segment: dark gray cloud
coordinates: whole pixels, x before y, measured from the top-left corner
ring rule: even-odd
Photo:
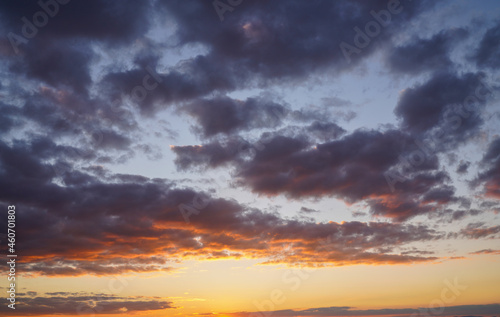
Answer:
[[[478,66],[491,68],[496,69],[500,67],[500,22],[497,22],[494,26],[487,30],[480,42],[478,47],[472,57],[472,59],[476,62]]]
[[[485,196],[489,198],[493,198],[497,199],[500,198],[500,139],[497,138],[491,142],[486,152],[483,157],[482,162],[486,169],[478,174],[477,177],[470,183],[474,186],[482,185],[484,189]]]
[[[312,308],[301,310],[285,310],[267,311],[259,312],[262,314],[271,314],[274,316],[282,317],[291,316],[296,317],[319,316],[385,316],[389,315],[402,316],[414,316],[416,317],[433,315],[435,307],[410,308],[388,309],[381,309],[361,310],[354,307],[339,306],[337,307],[328,307]],[[472,305],[450,306],[440,307],[440,311],[439,315],[443,316],[472,315],[480,317],[484,317],[496,314],[500,308],[500,304],[488,304],[486,305]],[[259,313],[250,313],[245,312],[241,313],[234,313],[238,316],[254,316]]]
[[[496,254],[500,255],[500,250],[487,249],[483,249],[481,250],[480,250],[473,252],[469,253],[472,254],[493,254],[497,255]]]
[[[463,174],[467,173],[469,166],[470,168],[471,162],[467,161],[461,161],[457,167],[456,172],[459,174]]]
[[[131,141],[128,137],[111,130],[100,130],[97,135],[95,135],[97,146],[100,147],[110,149],[126,149],[131,145]]]
[[[234,67],[224,60],[211,61],[205,55],[199,55],[193,58],[183,61],[165,73],[157,73],[153,67],[150,72],[142,67],[124,71],[115,71],[107,73],[103,78],[100,86],[103,94],[108,95],[111,100],[127,98],[131,98],[134,105],[138,107],[143,115],[152,115],[159,110],[169,106],[176,102],[187,101],[206,96],[211,93],[223,93],[242,88],[247,84],[248,75],[238,68]],[[146,76],[154,78],[151,73],[155,74],[156,82],[150,81],[149,85],[156,88],[149,90],[133,90],[141,84]]]
[[[239,185],[248,187],[257,193],[269,195],[285,194],[290,198],[333,196],[352,203],[362,201],[368,202],[373,214],[383,215],[401,220],[407,219],[419,214],[425,214],[441,208],[438,206],[458,201],[454,188],[447,184],[450,180],[448,175],[439,169],[438,161],[436,156],[427,157],[424,163],[414,167],[411,171],[404,171],[404,178],[394,192],[388,182],[386,174],[404,163],[403,158],[416,149],[415,140],[409,135],[397,130],[391,130],[384,132],[358,130],[339,139],[319,144],[310,143],[308,139],[300,135],[295,137],[272,136],[264,142],[260,140],[249,156],[242,156],[237,147],[214,143],[198,146],[184,146],[174,147],[173,151],[177,154],[176,164],[182,169],[201,167],[215,167],[221,164],[234,166]]]
[[[78,38],[106,43],[123,44],[143,34],[149,28],[150,22],[148,14],[150,9],[150,2],[125,1],[119,5],[111,2],[100,0],[92,0],[88,1],[69,1],[65,4],[59,4],[58,11],[53,5],[50,9],[52,16],[44,26],[39,27],[35,39],[41,38],[38,44],[56,39],[67,40]],[[28,21],[33,22],[33,16],[40,11],[45,11],[36,1],[23,0],[12,2],[3,2],[0,7],[0,14],[2,18],[2,27],[8,32],[12,32],[21,36],[23,24],[22,17],[26,17]],[[32,45],[29,40],[27,45]]]
[[[86,93],[91,83],[90,70],[90,63],[94,54],[91,47],[86,43],[82,41],[74,41],[77,43],[55,42],[52,41],[47,43],[42,43],[31,45],[26,49],[22,58],[15,58],[10,67],[10,71],[17,76],[27,79],[38,80],[53,87],[62,88],[70,88],[79,93]],[[43,47],[42,51],[39,47]]]
[[[460,235],[469,238],[473,239],[488,238],[496,238],[500,237],[496,234],[500,233],[500,226],[493,226],[489,227],[484,223],[478,222],[476,223],[472,223],[468,224],[465,228],[460,231]]]
[[[307,75],[324,67],[332,67],[338,71],[350,67],[339,46],[343,41],[354,45],[353,40],[356,34],[354,27],[365,28],[365,24],[375,19],[369,12],[387,10],[388,1],[369,1],[339,2],[319,1],[305,3],[301,1],[288,1],[284,4],[264,1],[252,1],[241,6],[238,11],[226,17],[222,23],[218,23],[218,16],[214,14],[212,4],[201,1],[186,3],[182,1],[160,1],[158,5],[175,18],[179,26],[176,34],[180,44],[199,43],[206,45],[210,51],[207,57],[211,60],[226,60],[234,66],[264,78],[287,78]],[[373,41],[373,45],[367,45],[354,60],[358,61],[363,57],[369,56],[379,44],[387,40],[401,25],[425,10],[432,8],[432,2],[412,2],[401,2],[401,13],[391,15],[390,27],[383,28]],[[315,17],[310,19],[305,17]]]
[[[466,37],[469,33],[464,29],[443,30],[428,39],[416,38],[400,46],[391,48],[387,56],[387,63],[392,71],[405,74],[417,74],[426,71],[443,71],[451,68],[453,64],[449,56],[454,44]]]
[[[319,140],[323,142],[327,142],[336,139],[345,133],[347,131],[336,124],[332,122],[323,122],[315,121],[307,127],[307,132],[313,135]]]
[[[175,308],[171,301],[156,297],[135,296],[126,297],[100,293],[96,294],[90,293],[82,293],[54,292],[43,295],[39,295],[35,292],[28,292],[27,296],[18,293],[18,300],[16,304],[16,313],[29,316],[46,315],[56,315],[60,314],[69,315],[96,314],[115,314],[136,313],[146,311],[155,311]],[[0,310],[6,312],[11,309],[5,304]]]
[[[12,129],[16,124],[18,121],[19,108],[0,102],[0,104],[2,111],[0,114],[0,132],[2,133],[6,133]]]
[[[198,55],[169,68],[165,73],[157,74],[161,81],[159,88],[153,90],[136,102],[142,113],[150,114],[173,103],[198,98],[204,98],[211,93],[223,93],[242,88],[267,86],[271,83],[287,79],[292,81],[305,78],[316,72],[331,70],[339,73],[350,68],[371,54],[383,43],[387,43],[390,38],[404,23],[433,6],[431,2],[401,2],[401,12],[391,16],[390,27],[383,28],[370,45],[362,49],[353,63],[348,63],[341,50],[340,43],[345,42],[352,43],[356,35],[355,27],[364,28],[367,22],[374,20],[371,11],[378,12],[387,11],[387,1],[375,1],[337,2],[320,1],[312,3],[304,3],[300,1],[289,1],[280,4],[264,1],[254,1],[246,4],[239,10],[220,23],[212,4],[204,1],[157,1],[157,12],[174,20],[177,24],[175,36],[179,47],[196,44],[201,44],[207,49],[207,53]],[[102,82],[104,92],[117,98],[121,95],[128,94],[143,78],[146,64],[154,68],[160,55],[156,54],[142,54],[136,58],[134,68],[127,70],[115,70],[105,75]],[[314,16],[314,19],[303,19],[304,16]]]
[[[282,119],[286,116],[288,109],[281,105],[265,98],[249,98],[244,101],[235,100],[225,96],[221,96],[210,99],[199,99],[191,102],[181,109],[194,117],[197,123],[193,128],[204,137],[211,137],[220,134],[232,134],[242,131],[259,128],[273,128],[278,126],[282,123]]]
[[[172,151],[177,155],[175,161],[176,166],[180,169],[183,170],[199,166],[209,167],[213,168],[225,165],[234,161],[235,160],[239,160],[241,155],[249,149],[249,143],[241,139],[231,139],[225,144],[220,143],[222,142],[216,141],[204,145],[188,146],[175,146],[171,147]]]
[[[312,213],[316,213],[320,211],[318,210],[317,210],[305,207],[301,207],[300,212],[303,213],[309,214]]]
[[[402,121],[402,127],[414,133],[423,133],[453,120],[451,116],[445,118],[445,115],[451,115],[459,111],[458,106],[463,104],[467,97],[476,95],[476,89],[482,86],[481,81],[481,74],[469,73],[462,75],[447,73],[435,73],[427,82],[405,90],[401,96],[399,101],[395,109],[395,113]],[[454,135],[462,139],[478,129],[483,121],[476,113],[469,113],[463,120]],[[477,101],[478,111],[485,103],[485,99]]]

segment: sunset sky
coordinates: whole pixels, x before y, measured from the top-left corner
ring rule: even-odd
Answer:
[[[455,316],[500,317],[500,1],[355,0],[351,1],[281,0],[54,0],[28,1],[4,0],[0,2],[0,215],[2,316],[193,316],[238,317],[385,316],[404,317]],[[16,310],[9,308],[7,220],[9,204],[16,208]]]

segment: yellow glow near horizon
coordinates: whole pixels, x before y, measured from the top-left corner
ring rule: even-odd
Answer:
[[[500,297],[500,277],[497,256],[482,256],[464,260],[455,260],[434,264],[402,265],[359,265],[313,269],[290,268],[283,265],[257,265],[261,260],[247,260],[185,261],[180,269],[172,273],[154,273],[130,275],[127,279],[128,283],[116,296],[159,296],[173,302],[177,309],[168,309],[169,314],[191,314],[202,312],[216,312],[231,313],[245,311],[296,309],[305,309],[313,307],[348,306],[361,309],[403,308],[428,307],[432,301],[440,298],[444,289],[455,282],[466,287],[452,302],[446,303],[446,306],[496,303]],[[112,278],[83,276],[74,277],[23,279],[23,288],[37,292],[72,291],[98,292],[105,291]],[[274,292],[280,293],[281,301],[277,303],[272,302]],[[149,317],[156,313],[151,311]]]

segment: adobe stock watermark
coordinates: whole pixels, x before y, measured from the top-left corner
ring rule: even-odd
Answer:
[[[318,267],[314,267],[306,269],[302,267],[298,266],[289,269],[283,272],[281,281],[285,284],[289,284],[287,288],[275,288],[269,294],[268,298],[261,301],[254,300],[252,303],[258,310],[257,312],[253,312],[250,316],[255,317],[264,317],[271,316],[278,306],[282,305],[286,302],[287,298],[285,293],[288,288],[288,292],[294,292],[298,290],[304,281],[309,279],[314,272],[318,271]],[[320,241],[319,245],[316,249],[316,253],[325,250],[334,249],[333,243],[334,239],[334,234],[333,234]],[[284,258],[288,255],[292,255],[294,254],[291,243],[287,245],[285,245],[279,257]]]
[[[76,311],[77,315],[95,316],[97,314],[102,314],[104,307],[106,303],[105,299],[110,296],[115,296],[118,294],[122,293],[125,288],[129,285],[129,281],[135,280],[136,276],[128,277],[118,276],[114,276],[108,283],[106,289],[99,290],[100,294],[95,294],[95,296],[89,298],[88,303],[81,303],[76,307]],[[111,292],[111,294],[106,294],[106,292]]]
[[[146,68],[147,74],[142,79],[141,83],[133,87],[130,92],[130,96],[133,102],[142,102],[150,92],[157,88],[162,81],[162,79],[158,73],[148,65]],[[111,110],[112,114],[107,113],[99,115],[104,121],[110,125],[114,123],[116,119],[124,114],[124,110],[117,106],[121,101],[117,99],[111,103]],[[75,159],[87,159],[91,157],[89,150],[84,150],[74,147],[64,147],[61,151],[64,156]],[[90,139],[90,146],[96,148],[102,145],[104,141],[104,136],[103,129],[98,128],[89,132],[85,130],[84,134]],[[53,167],[56,177],[63,177],[63,175],[71,170],[70,164],[64,163],[54,164]],[[69,131],[72,127],[66,126],[63,131]]]
[[[379,36],[383,28],[387,27],[391,22],[393,14],[394,15],[400,14],[404,9],[399,0],[389,0],[387,4],[387,10],[380,10],[378,13],[371,9],[370,14],[374,19],[374,20],[367,22],[364,27],[364,31],[360,28],[358,26],[354,27],[355,34],[353,40],[353,45],[346,42],[342,41],[339,46],[345,59],[349,64],[351,61],[351,56],[355,54],[359,55],[363,49],[369,46],[371,42],[375,37]]]
[[[7,36],[15,54],[19,54],[19,48],[20,44],[27,44],[29,40],[35,37],[38,33],[39,29],[45,27],[48,23],[50,18],[54,18],[58,14],[60,9],[60,5],[64,5],[68,4],[71,0],[49,0],[45,1],[41,0],[37,2],[37,3],[41,9],[33,14],[31,21],[26,17],[24,16],[20,19],[23,23],[21,30],[21,35],[17,34],[13,32],[9,32]]]
[[[190,223],[190,218],[194,215],[199,215],[201,211],[209,205],[213,198],[201,193],[197,193],[189,204],[182,203],[177,206],[182,216],[186,223]],[[259,151],[265,149],[265,144],[269,143],[270,139],[265,140],[260,140],[253,144],[240,140],[235,146],[235,153],[238,153],[239,155],[243,155],[247,154],[251,156],[255,155]],[[215,182],[214,185],[220,188],[219,182]]]
[[[408,178],[407,174],[411,173],[412,169],[415,169],[423,164],[435,154],[442,143],[443,138],[458,130],[463,124],[463,120],[475,115],[479,115],[480,105],[487,102],[487,98],[494,95],[494,89],[486,83],[481,82],[475,89],[473,94],[466,96],[461,104],[455,106],[450,112],[445,115],[443,119],[448,130],[442,127],[433,135],[423,141],[416,140],[415,143],[418,148],[406,156],[399,155],[399,169],[385,171],[384,176],[390,188],[391,192],[395,192],[395,184],[405,182]]]
[[[146,70],[148,74],[143,77],[142,81],[142,85],[138,85],[134,87],[131,91],[131,97],[134,102],[141,102],[147,97],[148,93],[156,89],[159,85],[163,81],[159,74],[149,66],[146,66]]]
[[[235,7],[239,6],[243,1],[244,0],[213,0],[212,4],[221,22],[224,21],[224,14],[229,11],[229,13],[233,11]]]
[[[254,300],[252,303],[258,310],[249,315],[253,317],[260,317],[271,316],[277,307],[284,304],[287,300],[286,292],[294,292],[298,290],[304,281],[310,278],[311,274],[316,268],[307,270],[301,267],[293,267],[282,273],[281,280],[288,287],[279,288],[275,288],[270,291],[268,298],[260,301]],[[285,258],[287,254],[293,254],[293,250],[291,249],[291,245],[286,245],[280,254],[280,257]]]
[[[287,289],[277,288],[271,290],[269,294],[269,298],[261,301],[254,300],[252,303],[257,308],[258,312],[253,312],[250,316],[254,317],[258,317],[271,316],[278,306],[283,305],[287,300],[285,293]],[[301,286],[303,281],[308,279],[310,277],[310,273],[305,270],[301,268],[293,268],[284,272],[282,276],[282,282],[285,284],[289,284],[287,288],[289,292],[290,291],[297,291]]]
[[[59,151],[60,156],[65,157],[74,161],[80,159],[90,159],[92,156],[88,149],[84,150],[76,147],[69,146],[65,147],[61,147]],[[51,166],[54,173],[54,176],[60,178],[64,179],[64,175],[70,172],[73,168],[69,163],[65,162],[56,162]],[[90,142],[93,147],[97,147],[103,143],[104,137],[102,131],[99,130],[91,132],[84,132],[86,136],[90,138]]]
[[[414,313],[409,317],[426,317],[442,315],[445,311],[445,305],[448,305],[456,301],[457,298],[466,290],[467,290],[468,286],[459,284],[456,276],[452,283],[447,279],[444,280],[445,287],[441,290],[440,297],[434,299],[430,301],[428,307],[424,308],[418,308],[419,312]]]
[[[190,223],[190,219],[189,218],[193,215],[197,215],[204,209],[208,206],[212,199],[212,198],[203,194],[197,193],[193,198],[190,204],[188,205],[182,203],[178,205],[179,210],[186,223]]]
[[[190,204],[181,203],[177,206],[179,210],[186,223],[190,223],[190,216],[201,214],[199,213],[208,206],[212,199],[203,194],[197,193],[192,200]],[[243,139],[236,140],[236,144],[227,144],[225,145],[235,149],[233,153],[242,156],[247,155],[251,156],[255,156],[257,152],[265,149],[267,144],[273,140],[270,138],[261,139],[254,143],[247,142]],[[275,117],[280,118],[284,117],[284,113],[279,111],[275,109],[271,109],[272,113]],[[215,182],[216,187],[220,187],[219,182]],[[226,180],[222,177],[221,179]]]
[[[130,91],[129,95],[131,100],[136,103],[142,102],[147,96],[151,92],[159,87],[163,80],[159,74],[150,66],[146,66],[145,69],[147,74],[143,76],[141,83],[133,87]],[[113,124],[116,119],[120,119],[125,113],[125,110],[120,107],[119,106],[122,101],[119,97],[118,99],[114,99],[111,103],[111,110],[112,114],[108,113],[101,112],[100,117],[110,124]]]

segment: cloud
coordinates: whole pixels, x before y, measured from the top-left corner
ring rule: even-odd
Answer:
[[[0,132],[5,133],[9,132],[16,124],[18,120],[17,117],[19,112],[18,108],[10,105],[8,105],[2,102],[0,102],[3,111],[0,115]]]
[[[11,72],[29,79],[39,80],[54,87],[63,88],[70,87],[80,93],[86,93],[91,83],[90,70],[90,63],[94,54],[91,48],[84,43],[78,43],[71,45],[64,42],[49,43],[44,45],[44,49],[40,51],[40,45],[33,46],[29,46],[22,59],[15,60],[10,67]],[[61,78],[66,78],[67,80],[61,82]]]
[[[464,29],[460,28],[458,29],[444,30],[427,39],[415,38],[400,46],[391,48],[386,58],[386,61],[391,70],[394,72],[406,74],[416,74],[427,71],[443,71],[452,68],[453,64],[449,57],[451,50],[455,44],[464,38],[469,32]]]
[[[478,255],[479,254],[489,254],[500,255],[500,250],[486,249],[482,249],[484,250],[479,250],[474,252],[470,252],[470,254]]]
[[[218,134],[233,134],[242,131],[260,128],[275,128],[281,124],[287,110],[284,106],[263,98],[249,98],[244,101],[235,100],[225,96],[220,96],[210,99],[202,99],[194,100],[181,109],[196,119],[197,123],[194,127],[204,138],[212,137]]]
[[[200,55],[186,60],[170,68],[167,73],[145,70],[141,66],[127,70],[112,71],[103,76],[100,87],[103,93],[113,100],[118,99],[131,98],[134,105],[138,107],[143,115],[150,116],[176,102],[183,102],[202,97],[214,92],[221,93],[232,91],[245,86],[248,76],[239,74],[239,70],[232,67],[225,61],[218,60],[214,61],[209,60],[207,56]],[[134,92],[135,88],[142,83],[146,76],[152,76],[151,73],[155,74],[157,86],[153,84],[156,88],[150,90],[145,93]]]
[[[467,161],[461,161],[456,170],[457,173],[460,174],[466,174],[471,164],[471,162]]]
[[[493,239],[498,238],[497,233],[500,233],[500,226],[485,227],[485,223],[478,222],[476,223],[471,223],[466,226],[466,228],[460,230],[460,235],[472,239],[488,238]]]
[[[139,312],[175,309],[171,301],[157,297],[133,296],[126,297],[101,293],[96,294],[82,292],[78,293],[60,292],[47,293],[44,295],[39,295],[35,292],[28,292],[29,297],[19,293],[16,303],[16,312],[20,314],[28,316],[49,315],[56,315],[60,314],[69,315],[96,314],[134,314]],[[0,310],[5,312],[9,309],[5,304]]]
[[[389,308],[365,310],[356,309],[353,307],[339,306],[341,307],[328,307],[312,308],[300,310],[283,310],[256,312],[251,313],[247,312],[235,313],[234,315],[239,317],[250,316],[255,316],[261,314],[270,314],[281,317],[289,316],[300,317],[323,316],[336,316],[340,317],[345,316],[385,316],[389,315],[406,316],[426,316],[430,314],[432,315],[432,308],[409,308],[389,309]],[[452,306],[440,307],[441,312],[440,315],[445,316],[468,315],[482,316],[486,317],[492,314],[496,314],[500,308],[500,304],[488,304],[484,305],[472,305]]]
[[[98,146],[103,148],[112,149],[126,149],[131,145],[131,140],[127,137],[114,131],[110,130],[100,130],[97,136],[100,140],[100,142],[98,142]]]
[[[309,208],[302,206],[299,212],[307,214],[314,213],[316,213],[320,211],[318,210],[317,210]]]
[[[207,166],[213,168],[221,166],[238,159],[242,152],[248,149],[248,143],[244,141],[236,139],[230,139],[225,146],[218,141],[215,141],[207,144],[191,146],[171,146],[171,150],[177,155],[175,162],[176,166],[181,170],[186,170],[198,166]]]
[[[200,146],[181,146],[172,148],[177,157],[175,162],[180,169],[203,167],[211,168],[223,165],[234,166],[238,185],[251,188],[253,192],[269,195],[277,195],[284,194],[291,199],[300,199],[304,197],[336,197],[351,203],[365,201],[370,205],[372,214],[387,216],[399,220],[405,220],[419,214],[424,214],[439,210],[444,205],[458,201],[453,187],[447,184],[449,177],[445,172],[439,171],[437,156],[427,157],[424,163],[405,173],[404,178],[393,192],[386,176],[394,169],[399,167],[406,156],[411,155],[411,151],[416,148],[415,141],[410,135],[397,130],[381,132],[374,130],[358,130],[341,138],[314,145],[304,136],[287,137],[272,134],[265,139],[259,140],[251,153],[236,150],[242,146],[225,145],[215,142]]]
[[[45,26],[41,27],[36,35],[35,39],[41,41],[32,45],[37,45],[42,42],[56,39],[65,40],[73,38],[79,38],[87,40],[100,41],[104,43],[125,44],[146,32],[150,24],[148,17],[150,6],[148,2],[139,3],[132,1],[126,1],[120,5],[100,0],[93,0],[82,3],[77,1],[70,1],[66,4],[59,5],[59,9],[55,14],[54,18],[50,19]],[[12,3],[2,3],[0,10],[3,28],[20,35],[23,24],[20,18],[25,17],[31,22],[34,14],[39,11],[43,11],[42,7],[36,2],[14,2]],[[34,41],[28,41],[29,46]],[[93,21],[96,23],[87,23]]]
[[[66,277],[85,275],[96,275],[100,276],[121,274],[134,273],[157,272],[169,272],[174,271],[172,263],[168,258],[159,256],[150,256],[114,257],[106,258],[105,256],[87,260],[81,259],[71,260],[62,255],[60,256],[54,256],[48,259],[42,261],[36,260],[31,261],[22,265],[23,269],[28,275],[61,276],[68,276]]]
[[[209,51],[207,58],[212,62],[221,60],[247,74],[252,74],[264,79],[274,79],[295,78],[307,76],[316,71],[327,69],[341,71],[350,67],[343,55],[339,44],[344,41],[351,44],[355,35],[354,28],[359,27],[363,28],[366,23],[374,19],[369,11],[387,10],[387,1],[325,2],[304,3],[300,1],[289,1],[280,4],[263,1],[252,1],[239,8],[238,12],[226,16],[223,23],[219,23],[217,15],[213,11],[212,4],[201,1],[188,4],[181,1],[161,1],[157,4],[175,18],[178,25],[176,33],[179,44],[198,43],[206,46]],[[377,37],[379,43],[385,41],[404,23],[433,6],[430,2],[422,3],[406,2],[402,5],[402,13],[392,16],[391,27],[383,29]],[[377,45],[373,44],[363,49],[356,60],[355,64],[364,57],[368,56],[376,50]],[[314,16],[314,19],[303,20],[303,16]],[[267,12],[275,12],[272,16]]]
[[[3,140],[11,140],[15,137],[21,137],[25,143],[31,143],[45,159],[70,159],[78,161],[95,161],[107,158],[113,161],[124,155],[133,155],[134,149],[144,147],[143,141],[138,135],[138,125],[133,115],[130,111],[98,98],[90,98],[84,94],[64,88],[53,88],[42,84],[35,88],[10,86],[6,88],[6,94],[15,94],[20,101],[5,105],[5,111],[1,116],[0,120],[5,122],[5,134]]]
[[[484,188],[484,192],[485,196],[493,198],[498,199],[500,198],[500,139],[494,139],[490,144],[487,150],[482,159],[482,163],[486,166],[486,170],[480,172],[477,176],[471,183],[474,186],[482,185]]]
[[[500,45],[498,40],[500,37],[500,21],[498,23],[486,31],[480,42],[475,52],[472,57],[478,66],[484,67],[488,67],[492,69],[496,69],[500,67],[499,54],[500,56]]]
[[[473,111],[462,116],[460,122],[455,122],[457,119],[452,115],[457,115],[460,110],[458,107],[465,102],[467,97],[474,97],[478,88],[482,86],[480,74],[469,73],[462,75],[457,75],[453,73],[435,73],[427,82],[405,90],[402,94],[394,111],[397,116],[401,119],[402,128],[415,134],[422,134],[429,132],[433,129],[439,127],[443,130],[441,140],[443,148],[446,143],[464,142],[477,133],[483,122],[478,113],[485,104],[485,99],[477,100]],[[453,124],[459,128],[452,129]],[[446,137],[450,138],[448,141]]]
[[[326,142],[331,140],[336,139],[345,133],[347,131],[336,124],[332,122],[323,122],[315,121],[307,127],[307,131],[321,141]]]

